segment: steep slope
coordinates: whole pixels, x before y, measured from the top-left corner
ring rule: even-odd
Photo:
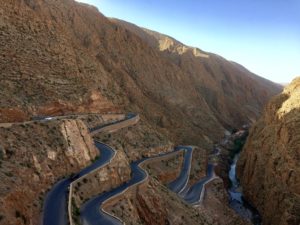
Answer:
[[[261,112],[261,109],[270,97],[278,93],[281,89],[280,85],[275,84],[252,73],[240,65],[236,63],[228,61],[217,55],[203,51],[197,48],[187,46],[172,38],[163,34],[143,28],[140,28],[127,22],[115,19],[110,19],[114,22],[123,26],[139,36],[151,46],[161,51],[161,54],[178,66],[189,78],[192,82],[198,93],[205,99],[214,115],[225,127],[240,126],[248,122],[253,122]]]
[[[170,45],[168,41],[162,44],[163,51],[157,48],[157,37],[146,32],[144,37],[111,21],[104,16],[94,7],[68,0],[55,1],[51,0],[0,0],[0,81],[0,123],[14,122],[28,120],[34,116],[118,112],[134,112],[140,115],[143,125],[137,127],[134,132],[129,128],[123,131],[126,135],[120,140],[113,142],[131,160],[147,155],[156,154],[169,149],[170,145],[177,144],[199,145],[204,152],[197,156],[206,156],[206,150],[223,135],[224,129],[238,126],[253,120],[260,111],[261,105],[281,88],[267,81],[261,80],[244,69],[217,56],[187,47],[180,43]],[[0,140],[0,174],[2,179],[0,204],[1,208],[0,223],[7,224],[38,224],[40,212],[46,192],[59,178],[75,173],[95,159],[96,152],[86,126],[74,115],[71,120],[45,121],[1,125]],[[95,114],[85,119],[90,127],[101,124],[105,121],[104,117],[98,122]],[[233,212],[229,212],[225,217],[230,219]],[[167,201],[172,204],[172,195]],[[205,164],[196,167],[205,168]],[[149,44],[150,37],[154,44]],[[132,148],[122,147],[126,144]],[[221,216],[217,221],[223,221]],[[241,101],[246,104],[240,106]],[[194,160],[193,163],[202,162]]]
[[[66,176],[76,172],[90,164],[98,154],[85,124],[80,120],[55,120],[47,123],[39,122],[35,122],[24,124],[14,125],[7,127],[0,127],[0,176],[1,180],[0,189],[0,224],[6,225],[35,224],[40,224],[40,215],[46,194],[54,183]]]
[[[1,56],[0,113],[0,122],[28,120],[32,115],[46,114],[54,115],[67,114],[73,112],[111,112],[123,110],[139,112],[155,128],[177,142],[207,146],[220,137],[223,133],[223,126],[232,127],[253,120],[268,97],[279,91],[279,87],[269,82],[262,86],[249,75],[230,63],[216,56],[208,55],[215,60],[206,61],[207,57],[196,57],[200,51],[196,49],[194,53],[189,50],[180,57],[171,51],[165,52],[170,57],[165,57],[136,34],[110,21],[98,12],[96,8],[70,0],[58,1],[35,0],[9,1],[0,0],[1,6],[0,40]],[[225,70],[221,77],[216,71]],[[243,103],[245,107],[237,107],[237,103]],[[219,88],[225,90],[218,92]]]
[[[262,117],[254,126],[251,130],[249,137],[238,164],[238,169],[239,175],[246,197],[250,199],[258,209],[263,217],[263,224],[268,225],[295,225],[300,224],[300,137],[299,133],[300,123],[300,78],[297,78],[288,86],[284,90],[281,94],[273,98],[267,106]]]

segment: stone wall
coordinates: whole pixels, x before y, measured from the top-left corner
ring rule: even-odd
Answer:
[[[120,122],[103,127],[91,132],[91,135],[94,135],[100,132],[107,132],[111,133],[123,128],[135,125],[140,119],[139,115],[137,115],[129,119],[124,120]]]

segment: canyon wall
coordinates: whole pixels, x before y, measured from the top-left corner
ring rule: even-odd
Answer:
[[[171,37],[148,29],[142,28],[127,22],[115,19],[110,20],[124,27],[137,35],[152,47],[158,50],[162,56],[170,61],[182,70],[192,82],[195,88],[197,93],[203,97],[209,108],[211,113],[215,116],[220,123],[227,128],[234,127],[238,128],[247,123],[255,121],[260,114],[262,108],[267,102],[270,97],[277,93],[282,87],[252,73],[242,66],[234,62],[228,61],[220,56],[212,53],[206,52],[198,48],[187,46]]]
[[[207,155],[205,151],[223,136],[225,129],[229,129],[255,120],[260,113],[263,104],[274,94],[280,91],[282,87],[258,77],[235,63],[226,60],[219,56],[186,46],[169,37],[136,27],[137,32],[104,16],[94,7],[71,0],[52,1],[46,0],[0,0],[0,81],[0,122],[22,122],[36,116],[76,114],[133,112],[139,114],[143,122],[133,128],[124,128],[120,132],[96,134],[94,138],[98,138],[123,152],[123,169],[130,162],[142,157],[170,151],[175,144],[199,145],[204,150],[194,155],[205,158],[200,161],[205,162]],[[48,122],[33,122],[0,128],[0,174],[1,178],[0,207],[0,222],[4,224],[38,224],[44,197],[48,190],[57,181],[63,177],[76,172],[90,163],[98,153],[85,125],[79,120],[57,120]],[[145,221],[152,221],[144,216],[155,206],[160,206],[152,212],[152,216],[159,212],[165,215],[169,206],[169,221],[185,221],[197,224],[201,221],[209,224],[215,223],[196,210],[184,204],[155,179],[150,182],[150,189],[141,189],[141,194],[136,195],[138,208],[144,207],[145,211],[138,212]],[[194,159],[192,168],[193,182],[204,174],[204,165],[198,165]],[[87,121],[89,127],[100,124],[96,115],[91,121]],[[94,189],[89,193],[79,194],[83,199],[99,191]],[[126,169],[124,179],[115,178],[116,183],[128,178]],[[156,202],[162,196],[169,197]],[[172,211],[180,212],[179,216]],[[119,169],[116,165],[114,172]]]
[[[257,208],[262,215],[264,225],[296,225],[300,224],[300,145],[300,78],[296,78],[290,85],[286,87],[282,93],[273,98],[267,106],[261,119],[251,128],[249,136],[238,163],[238,176],[241,181],[245,195]]]

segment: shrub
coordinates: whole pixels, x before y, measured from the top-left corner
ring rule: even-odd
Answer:
[[[15,212],[16,219],[17,218],[21,217],[21,213],[17,210]]]
[[[3,160],[3,154],[4,156],[3,151],[3,150],[1,146],[0,147],[0,160]]]
[[[9,177],[13,177],[13,174],[10,172],[5,172],[5,176],[6,175]]]

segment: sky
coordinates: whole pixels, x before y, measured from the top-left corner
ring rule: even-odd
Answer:
[[[295,77],[300,75],[300,0],[187,0],[181,1],[167,0],[77,0],[96,6],[105,16],[121,19],[135,24],[139,26],[154,30],[172,37],[187,45],[200,48],[202,50],[214,53],[241,64],[251,71],[270,80],[279,83],[288,83]]]

